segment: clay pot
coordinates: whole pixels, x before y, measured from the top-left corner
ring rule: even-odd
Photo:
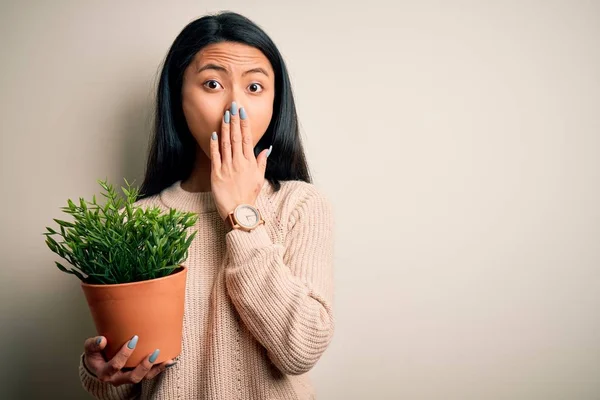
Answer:
[[[107,345],[103,352],[107,362],[135,335],[139,337],[137,345],[124,367],[135,367],[158,348],[160,352],[154,364],[158,364],[178,356],[181,352],[187,267],[181,265],[168,276],[150,280],[120,284],[94,284],[80,283],[85,294],[98,334],[107,338]]]

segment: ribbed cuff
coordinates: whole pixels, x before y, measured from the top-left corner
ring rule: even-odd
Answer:
[[[234,229],[226,234],[227,247],[230,255],[231,256],[232,266],[239,266],[250,261],[254,257],[268,249],[273,243],[264,224],[262,224],[249,232],[238,229]]]
[[[89,370],[85,362],[85,354],[84,352],[81,356],[81,365],[85,370],[85,372],[89,375],[94,378],[98,378],[97,377],[93,372]]]

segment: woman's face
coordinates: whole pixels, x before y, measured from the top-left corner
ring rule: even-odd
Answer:
[[[238,43],[223,42],[207,46],[197,53],[194,59],[184,72],[182,88],[182,105],[187,124],[196,141],[205,154],[210,158],[210,135],[215,131],[220,136],[225,111],[231,109],[231,104],[234,100],[239,108],[244,106],[250,124],[254,147],[261,138],[270,124],[273,111],[273,106],[275,91],[274,72],[270,63],[261,51],[253,47]]]

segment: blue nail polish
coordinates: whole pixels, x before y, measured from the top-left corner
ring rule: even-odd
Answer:
[[[136,334],[130,341],[127,346],[128,346],[129,349],[134,349],[138,341],[138,337]]]
[[[152,354],[149,359],[150,362],[153,363],[154,363],[158,356],[160,352],[159,348],[158,350],[157,348]]]
[[[269,148],[269,149],[266,156],[269,157],[270,153],[271,155],[272,148],[272,144]]]
[[[96,341],[96,344],[99,345],[101,343],[102,339],[102,337],[98,337]]]
[[[244,120],[247,118],[247,115],[244,107],[240,108],[240,117],[243,121]]]
[[[217,133],[215,132],[213,132],[211,136],[212,140],[217,140]]]
[[[232,102],[231,109],[231,115],[235,116],[237,114],[238,110],[236,102]]]
[[[230,113],[228,109],[225,113],[225,115],[224,119],[225,123],[230,123]]]

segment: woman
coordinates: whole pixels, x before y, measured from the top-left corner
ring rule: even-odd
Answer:
[[[155,129],[144,182],[136,206],[154,206],[198,213],[197,235],[189,249],[182,350],[178,358],[154,366],[159,348],[133,370],[121,369],[141,337],[134,336],[113,359],[106,361],[101,352],[108,345],[105,337],[86,339],[79,369],[83,387],[99,399],[151,398],[156,399],[315,399],[315,394],[308,373],[329,345],[334,332],[333,303],[333,214],[329,202],[312,184],[300,138],[293,95],[284,61],[271,39],[255,24],[241,15],[229,12],[203,17],[188,24],[175,40],[165,59],[158,87]]]

